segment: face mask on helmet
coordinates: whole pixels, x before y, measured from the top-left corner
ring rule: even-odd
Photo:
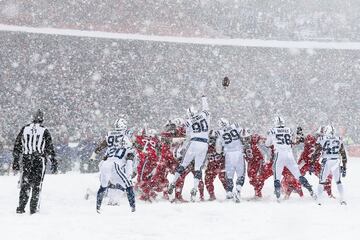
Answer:
[[[331,125],[329,125],[325,127],[324,131],[324,135],[329,136],[330,136],[335,134],[335,130],[333,126]]]
[[[284,127],[285,125],[285,121],[282,117],[278,116],[276,117],[275,117],[274,121],[274,125],[277,127]]]
[[[225,127],[229,126],[229,121],[228,120],[224,118],[220,118],[220,120],[218,122],[218,126],[221,127]]]
[[[127,129],[127,121],[124,119],[117,119],[114,124],[115,131],[116,130],[123,130]]]

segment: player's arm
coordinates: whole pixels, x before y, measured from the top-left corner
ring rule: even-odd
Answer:
[[[106,148],[107,144],[106,140],[104,138],[103,142],[102,140],[95,149],[90,158],[92,160],[96,160],[96,156],[104,149]]]
[[[222,138],[219,132],[214,133],[216,134],[216,138],[215,147],[216,153],[221,154],[223,151],[223,143]]]
[[[300,127],[297,127],[297,132],[296,130],[295,138],[293,142],[296,145],[304,142],[304,136],[302,127],[298,126]]]
[[[204,95],[203,95],[201,101],[202,99],[202,111],[205,113],[206,117],[210,115],[209,111],[209,107],[207,99],[208,98]]]
[[[321,144],[317,143],[315,145],[315,150],[311,158],[311,164],[314,164],[318,158],[319,158],[321,154],[322,148]]]
[[[133,161],[134,161],[136,156],[135,157],[135,153],[134,151],[130,151],[126,156],[126,162],[125,171],[128,178],[130,179],[132,178],[134,174]]]
[[[269,148],[273,145],[272,136],[271,135],[271,131],[269,131],[267,135],[267,137],[265,141],[265,146]]]
[[[50,132],[49,132],[47,128],[44,132],[45,145],[45,149],[44,152],[46,157],[50,160],[52,164],[51,167],[52,173],[56,173],[57,171],[58,163],[55,157],[55,151],[52,140]]]
[[[251,145],[251,136],[246,136],[248,137],[244,137],[242,140],[244,146],[244,150],[245,156],[249,159],[253,158],[252,150]]]
[[[20,157],[22,153],[22,140],[23,132],[25,127],[23,127],[17,137],[15,141],[13,152],[13,163],[12,167],[14,171],[19,171],[20,169],[19,160],[20,162]]]
[[[339,152],[341,156],[342,162],[342,170],[343,176],[344,178],[346,174],[347,158],[347,154],[343,143],[341,143],[341,146]]]

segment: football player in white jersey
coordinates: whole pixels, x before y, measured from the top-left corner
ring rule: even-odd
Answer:
[[[100,187],[97,193],[97,201],[96,208],[99,213],[100,209],[105,192],[108,188],[120,189],[118,190],[126,191],[129,203],[132,211],[135,211],[135,197],[131,180],[134,173],[133,163],[136,158],[136,153],[128,136],[124,135],[126,127],[125,121],[116,120],[114,125],[115,127],[114,131],[109,131],[104,139],[95,150],[95,151],[92,155],[92,159],[95,159],[97,154],[104,148],[104,144],[107,149],[105,156],[99,165],[100,173]]]
[[[324,130],[324,135],[318,138],[316,144],[316,148],[315,152],[312,157],[312,164],[314,164],[317,158],[321,155],[321,169],[319,178],[318,195],[318,204],[321,205],[321,196],[324,189],[324,185],[327,181],[327,177],[331,174],[333,175],[333,179],[336,181],[337,187],[340,197],[340,203],[343,205],[347,205],[344,199],[344,195],[343,186],[341,180],[341,176],[344,177],[346,176],[346,172],[347,156],[343,142],[341,138],[335,134],[335,128],[331,125],[327,125]]]
[[[204,163],[208,148],[209,131],[210,115],[208,111],[209,110],[206,96],[202,96],[202,111],[198,113],[195,108],[191,107],[187,110],[188,119],[184,123],[186,130],[187,145],[185,153],[183,160],[177,169],[173,180],[169,186],[168,191],[171,195],[175,187],[175,184],[178,179],[185,170],[185,169],[193,160],[195,161],[194,168],[194,186],[191,192],[191,199],[194,201],[202,174],[202,167]]]
[[[225,156],[225,166],[227,181],[227,199],[231,199],[234,197],[236,202],[240,202],[241,189],[244,183],[245,179],[245,169],[244,148],[250,148],[250,143],[246,142],[244,133],[244,129],[240,128],[238,124],[230,124],[228,120],[222,117],[218,122],[218,124],[221,129],[217,131],[216,149],[217,153],[224,152]],[[233,181],[235,174],[236,171],[237,176],[235,192],[233,194],[234,183]]]
[[[270,130],[267,137],[265,144],[268,147],[274,146],[274,159],[273,166],[274,182],[275,194],[278,201],[280,199],[281,191],[281,186],[280,182],[282,174],[284,167],[287,167],[296,179],[298,179],[302,185],[308,190],[313,198],[316,198],[311,186],[306,178],[300,174],[299,166],[295,160],[292,148],[294,137],[294,135],[291,129],[285,126],[285,122],[283,118],[278,115],[274,120],[275,127]]]

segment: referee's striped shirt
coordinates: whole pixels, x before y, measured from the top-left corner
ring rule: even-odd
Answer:
[[[13,155],[14,153],[14,159],[20,157],[20,154],[27,155],[36,153],[42,155],[54,157],[55,153],[50,133],[45,127],[38,123],[32,123],[23,127],[17,137],[15,143],[14,150]]]

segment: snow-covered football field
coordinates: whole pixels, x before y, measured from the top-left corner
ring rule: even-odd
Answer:
[[[316,205],[306,191],[303,200],[296,195],[292,195],[291,199],[280,203],[276,202],[273,195],[272,179],[267,182],[264,188],[264,199],[260,201],[250,200],[253,194],[251,187],[247,181],[243,193],[243,201],[238,204],[224,200],[226,196],[217,179],[216,186],[218,201],[174,204],[162,200],[151,204],[137,201],[137,209],[136,213],[131,213],[125,197],[121,200],[121,206],[108,206],[105,199],[102,214],[97,214],[95,210],[95,199],[92,195],[88,201],[83,198],[87,188],[95,191],[98,186],[98,174],[80,174],[75,172],[64,175],[47,175],[43,186],[41,212],[31,217],[28,213],[21,215],[14,213],[18,201],[17,176],[0,176],[1,189],[0,194],[0,224],[2,240],[15,239],[53,240],[62,239],[127,239],[173,239],[250,239],[302,240],[309,239],[357,239],[360,235],[360,224],[358,220],[360,209],[360,159],[353,158],[349,160],[348,175],[343,181],[346,191],[348,206],[343,206],[333,199],[326,199],[325,204],[321,206]],[[184,197],[189,200],[189,192],[192,182],[192,177],[188,177],[184,191]],[[315,178],[308,177],[315,188],[318,184]],[[333,188],[335,195],[337,195],[336,188]]]

